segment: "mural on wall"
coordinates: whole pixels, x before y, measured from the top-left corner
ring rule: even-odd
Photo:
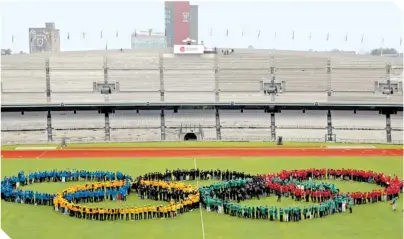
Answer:
[[[35,28],[30,30],[29,34],[30,38],[30,52],[41,52],[46,51],[50,48],[51,44],[51,39],[55,37],[56,36],[52,36],[52,34],[48,29],[44,28]]]

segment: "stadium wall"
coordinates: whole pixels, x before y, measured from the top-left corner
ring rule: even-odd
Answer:
[[[30,111],[28,107],[23,109],[28,111],[12,112],[2,112],[2,144],[11,144],[40,143],[54,142],[59,143],[64,137],[70,142],[123,142],[146,141],[184,141],[185,134],[194,133],[199,141],[220,140],[225,141],[275,141],[280,135],[286,141],[325,142],[385,143],[403,144],[403,119],[402,110],[359,111],[355,110],[316,110],[236,109],[191,109],[143,110],[102,110],[98,111],[90,110],[85,111],[75,110],[53,111]],[[387,114],[390,118],[390,126],[387,125]]]

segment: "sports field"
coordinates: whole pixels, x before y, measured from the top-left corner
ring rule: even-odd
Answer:
[[[79,169],[121,171],[132,176],[137,176],[149,172],[162,172],[166,170],[179,168],[188,169],[197,167],[201,169],[226,169],[260,174],[280,171],[284,169],[328,168],[346,168],[370,170],[403,177],[403,169],[402,146],[382,145],[361,145],[365,148],[347,149],[352,145],[340,144],[331,146],[345,146],[346,148],[329,149],[326,144],[308,144],[290,143],[283,146],[275,146],[269,143],[140,143],[71,145],[65,150],[15,150],[22,145],[2,147],[2,177],[15,175],[21,170],[28,171],[40,171],[56,169]],[[14,239],[33,238],[49,239],[86,238],[165,238],[169,239],[180,238],[222,239],[253,238],[336,238],[384,238],[398,239],[403,237],[402,197],[400,197],[397,210],[393,212],[390,205],[386,203],[368,204],[354,207],[353,214],[345,213],[325,218],[296,222],[272,222],[265,220],[257,220],[241,219],[202,210],[196,210],[172,219],[138,221],[134,222],[118,221],[94,221],[82,220],[61,215],[50,207],[1,202],[2,208],[2,229]],[[357,191],[370,191],[378,186],[365,183],[331,181],[342,191],[350,192]],[[53,193],[67,188],[71,183],[44,183],[24,187],[35,190]],[[98,205],[113,207],[153,204],[153,201],[143,200],[132,194],[126,202],[103,202]],[[245,204],[286,206],[301,204],[286,198],[280,204],[273,196],[265,199],[246,201]],[[210,184],[214,181],[200,181],[198,186]]]

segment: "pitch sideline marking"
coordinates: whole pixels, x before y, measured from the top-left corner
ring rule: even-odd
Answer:
[[[202,231],[202,238],[204,239],[206,238],[205,235],[204,223],[202,209],[200,205],[199,209],[200,208],[201,225]],[[197,167],[196,158],[194,158],[194,165],[196,171],[197,169]],[[199,180],[197,176],[196,181],[198,189],[199,187]]]
[[[43,151],[40,155],[36,157],[37,159],[42,157],[43,156],[48,152],[46,151],[47,150]]]
[[[56,147],[50,147],[48,146],[44,147],[46,146],[42,147],[37,146],[35,147],[17,147],[13,150],[55,150],[58,148]]]

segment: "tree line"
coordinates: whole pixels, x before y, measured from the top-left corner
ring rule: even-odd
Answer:
[[[388,54],[398,54],[398,52],[396,49],[392,48],[377,48],[372,50],[368,53],[371,55],[375,55],[375,56],[379,55]],[[21,51],[17,53],[13,53],[11,49],[1,49],[1,55],[5,55],[20,54],[27,54],[26,52],[22,51]],[[336,49],[332,49],[331,52],[338,52],[343,50]],[[250,49],[254,49],[255,48],[251,45],[247,47]],[[314,50],[309,50],[312,51]]]

